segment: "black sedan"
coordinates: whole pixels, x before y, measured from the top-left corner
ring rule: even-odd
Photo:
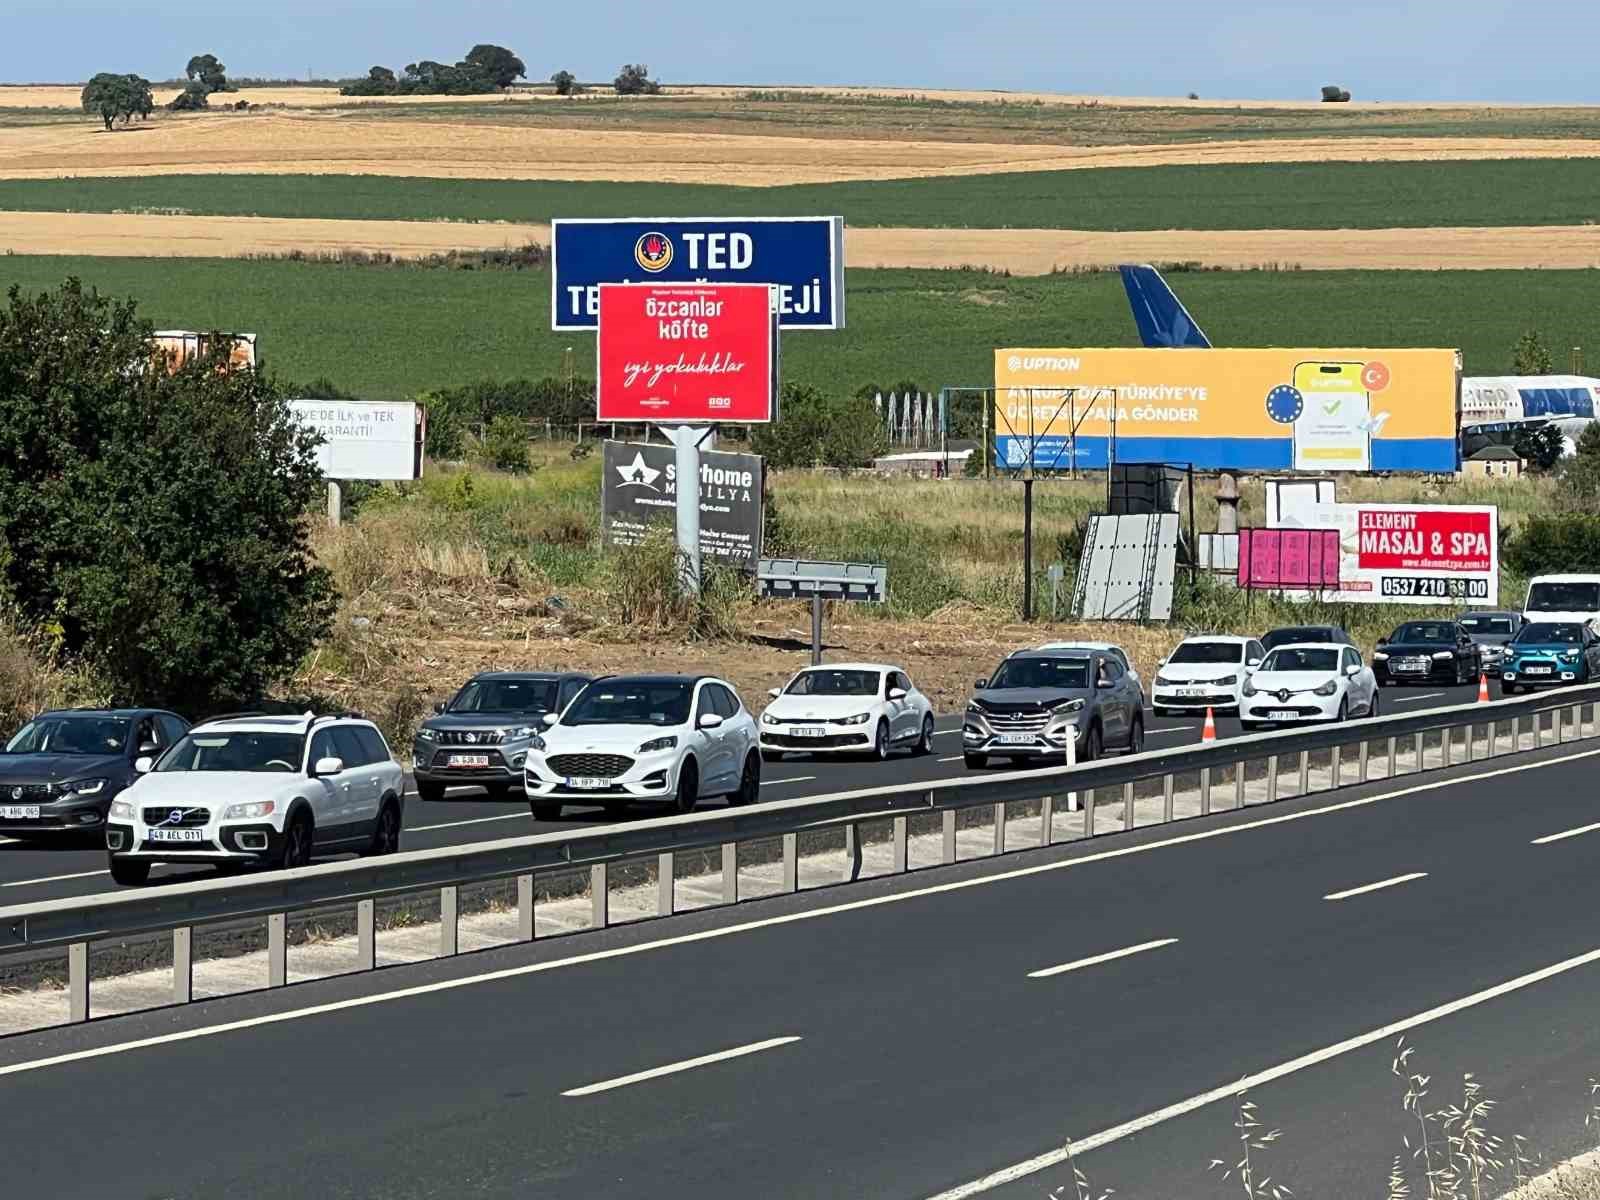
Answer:
[[[1381,687],[1403,683],[1443,685],[1463,684],[1477,680],[1483,668],[1480,648],[1471,640],[1466,629],[1455,621],[1410,621],[1398,627],[1388,638],[1380,639],[1373,655],[1372,668]]]
[[[1337,626],[1294,626],[1276,628],[1262,635],[1260,640],[1263,648],[1269,651],[1280,645],[1331,644],[1355,646],[1355,642],[1348,632]]]

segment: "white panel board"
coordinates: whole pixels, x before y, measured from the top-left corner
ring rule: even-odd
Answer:
[[[418,410],[415,402],[390,402],[291,400],[288,405],[301,424],[322,434],[324,441],[317,451],[319,464],[325,476],[332,480],[410,480],[418,477]]]

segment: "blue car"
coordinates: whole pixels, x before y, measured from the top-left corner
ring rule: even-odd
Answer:
[[[1600,637],[1590,625],[1574,622],[1534,623],[1525,625],[1508,645],[1501,673],[1501,691],[1507,695],[1539,686],[1583,684],[1600,678]]]

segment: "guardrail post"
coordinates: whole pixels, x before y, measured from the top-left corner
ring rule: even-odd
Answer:
[[[609,892],[607,863],[601,862],[592,865],[590,869],[591,903],[591,927],[601,929],[608,927],[609,921]]]
[[[798,834],[783,834],[782,843],[783,865],[783,879],[782,890],[786,893],[794,893],[799,890],[798,871]]]
[[[1091,838],[1096,835],[1094,828],[1097,797],[1096,789],[1090,788],[1084,795],[1083,803],[1085,838]]]
[[[1369,744],[1365,738],[1359,743],[1358,760],[1358,783],[1364,783],[1368,781],[1369,769]]]
[[[1200,797],[1200,810],[1202,816],[1210,813],[1210,800],[1211,772],[1210,767],[1201,768],[1199,785]]]
[[[1487,742],[1486,746],[1487,756],[1492,759],[1498,755],[1498,721],[1492,720],[1487,725]]]
[[[1452,765],[1453,753],[1453,733],[1454,727],[1446,726],[1441,731],[1442,755],[1442,766],[1447,768]]]
[[[536,935],[534,877],[531,872],[517,876],[518,936],[520,941],[533,941]]]
[[[267,917],[268,939],[268,988],[285,986],[287,981],[286,960],[287,941],[286,936],[286,913],[273,913]]]
[[[846,866],[842,881],[851,882],[859,879],[862,865],[862,853],[860,828],[858,823],[852,822],[845,826],[845,844]]]
[[[1041,801],[1041,816],[1040,847],[1047,847],[1053,844],[1054,797],[1047,794]]]
[[[1242,760],[1235,764],[1235,810],[1245,808],[1245,789],[1247,770],[1247,760]]]
[[[892,828],[893,846],[893,856],[891,868],[894,873],[905,873],[908,868],[908,817],[901,815],[893,818]]]
[[[1276,802],[1277,793],[1278,756],[1275,754],[1268,757],[1267,762],[1266,798],[1268,803]]]
[[[1342,784],[1342,745],[1336,744],[1331,748],[1330,761],[1330,790],[1337,790]]]
[[[1600,733],[1600,702],[1596,702],[1591,705],[1591,710],[1589,726],[1594,733]]]
[[[956,809],[945,809],[942,814],[942,862],[947,865],[957,862]]]
[[[1164,823],[1171,823],[1174,818],[1174,776],[1170,773],[1163,776],[1163,817]]]
[[[1573,704],[1570,709],[1569,727],[1572,731],[1572,739],[1577,740],[1583,740],[1581,713],[1581,705]]]
[[[671,916],[675,910],[675,857],[673,852],[669,851],[658,854],[657,916]]]
[[[371,899],[364,899],[357,902],[358,964],[358,970],[371,970],[375,968],[375,902]]]
[[[722,898],[724,904],[732,905],[738,903],[738,870],[737,851],[738,847],[736,842],[722,843]]]
[[[86,1022],[89,1018],[89,971],[87,942],[74,942],[68,946],[68,974],[69,1018],[73,1023]]]
[[[1123,785],[1124,823],[1124,829],[1133,829],[1136,823],[1135,808],[1135,785],[1133,781],[1128,781]]]
[[[1540,713],[1535,712],[1530,715],[1532,727],[1534,749],[1538,749],[1542,747],[1542,717]]]
[[[1066,741],[1066,765],[1071,768],[1077,764],[1076,737],[1069,737]],[[1068,793],[1067,802],[1067,812],[1077,811],[1080,803],[1079,793],[1075,790]]]
[[[192,927],[180,926],[172,930],[173,948],[173,1003],[178,1004],[185,1004],[191,1001],[193,976],[192,963]]]
[[[454,957],[459,951],[459,929],[458,914],[459,888],[455,885],[448,885],[440,887],[440,957]]]
[[[1415,765],[1414,770],[1420,773],[1424,768],[1424,733],[1420,731],[1414,734],[1413,743]]]
[[[1392,778],[1396,775],[1397,767],[1397,738],[1391,735],[1387,740],[1387,777]]]
[[[1563,730],[1562,709],[1557,708],[1551,711],[1552,725],[1552,744],[1559,745],[1563,739]]]
[[[993,805],[993,855],[1004,855],[1006,847],[1007,806],[1004,802]]]

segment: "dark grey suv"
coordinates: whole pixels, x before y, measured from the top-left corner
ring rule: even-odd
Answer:
[[[545,713],[560,713],[591,677],[574,673],[514,672],[483,672],[471,678],[451,700],[434,706],[436,715],[423,722],[414,740],[413,768],[420,799],[431,802],[443,799],[447,786],[474,785],[483,787],[492,799],[505,799],[514,788],[521,802],[524,763],[531,739],[542,730]]]
[[[963,755],[968,768],[984,767],[992,756],[1038,763],[1065,763],[1068,740],[1075,741],[1076,761],[1093,761],[1108,745],[1137,753],[1144,747],[1144,724],[1141,689],[1116,656],[1100,651],[1074,650],[1023,650],[1006,657],[989,679],[978,681],[965,713],[963,725]]]

